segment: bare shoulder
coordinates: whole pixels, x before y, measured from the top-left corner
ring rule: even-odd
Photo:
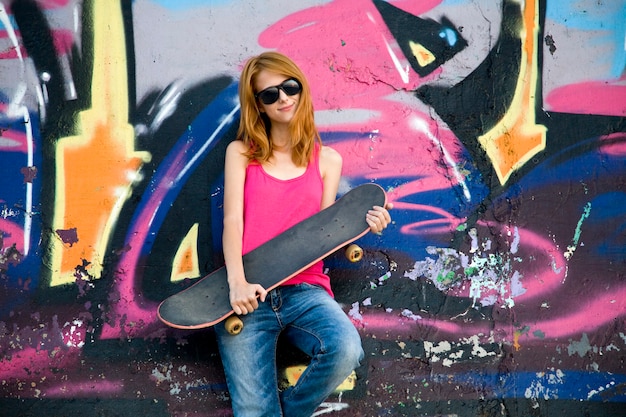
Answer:
[[[239,161],[243,163],[243,161],[247,161],[247,155],[246,157],[247,148],[243,141],[239,140],[235,140],[228,144],[226,151],[226,159],[233,161]]]
[[[227,149],[227,153],[233,153],[242,154],[246,152],[247,151],[246,146],[242,140],[233,140],[232,142],[228,144]]]
[[[334,166],[338,165],[341,166],[342,162],[342,158],[339,152],[332,148],[328,146],[322,146],[320,154],[320,162],[327,166]]]
[[[321,174],[324,179],[332,180],[338,182],[341,175],[342,167],[342,158],[340,154],[336,150],[332,148],[327,146],[322,146],[320,153],[320,159],[319,163],[320,169]]]
[[[235,172],[243,173],[249,162],[248,158],[246,154],[247,148],[243,141],[239,140],[235,140],[228,144],[225,155],[225,172],[227,177],[233,177]]]

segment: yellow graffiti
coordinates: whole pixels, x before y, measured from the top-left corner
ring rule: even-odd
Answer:
[[[537,50],[538,18],[537,1],[524,1],[524,22],[520,35],[522,42],[522,56],[516,90],[507,113],[493,129],[478,138],[479,142],[486,152],[490,159],[501,184],[505,184],[513,172],[521,167],[535,155],[545,148],[546,136],[546,127],[535,123],[535,110],[537,75]]]
[[[280,388],[286,388],[295,385],[307,367],[307,365],[295,365],[285,368],[283,371],[284,378],[285,380],[284,385],[286,386]],[[334,392],[336,393],[354,390],[356,386],[357,378],[356,372],[352,370],[352,373],[336,388]]]
[[[195,223],[182,241],[175,255],[173,262],[170,281],[174,282],[183,280],[189,278],[195,278],[200,276],[199,265],[199,261],[197,247],[199,224]]]
[[[91,86],[91,108],[80,112],[76,128],[78,135],[59,139],[56,148],[56,182],[53,227],[56,238],[52,240],[52,272],[51,285],[60,285],[75,281],[75,270],[78,265],[86,265],[86,271],[91,277],[100,278],[102,271],[102,264],[106,248],[124,202],[130,195],[142,163],[150,161],[150,153],[135,150],[135,138],[133,126],[128,123],[128,100],[127,67],[122,11],[118,1],[93,1],[93,70]],[[71,242],[63,241],[61,231],[75,230],[75,239]]]
[[[435,55],[429,50],[422,45],[414,42],[410,40],[409,45],[414,56],[418,62],[420,66],[424,67],[430,64],[436,60]]]

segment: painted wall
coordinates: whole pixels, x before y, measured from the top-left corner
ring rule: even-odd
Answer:
[[[394,203],[394,224],[380,236],[370,235],[360,241],[366,252],[364,261],[352,265],[337,254],[326,261],[337,297],[361,333],[366,356],[355,383],[330,398],[318,415],[355,416],[619,416],[626,406],[626,209],[626,85],[625,70],[626,4],[623,0],[491,0],[336,0],[276,1],[211,0],[3,0],[0,4],[0,401],[3,415],[227,416],[232,414],[212,331],[185,332],[164,327],[155,315],[158,302],[220,266],[221,201],[224,146],[233,139],[238,120],[237,75],[246,58],[271,48],[290,55],[308,74],[315,98],[316,118],[324,140],[344,156],[342,191],[371,180],[383,186]],[[281,344],[281,371],[305,362],[296,352]]]

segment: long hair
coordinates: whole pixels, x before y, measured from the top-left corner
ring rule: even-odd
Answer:
[[[259,73],[264,70],[297,79],[302,86],[299,103],[293,118],[289,125],[291,139],[292,159],[297,166],[306,166],[310,160],[316,142],[321,145],[321,139],[314,122],[314,112],[309,84],[304,74],[296,64],[288,57],[277,52],[265,52],[248,60],[244,67],[240,78],[239,89],[239,96],[241,108],[241,117],[237,135],[238,139],[243,140],[249,150],[246,154],[250,161],[255,160],[261,163],[267,162],[272,155],[272,144],[269,136],[271,122],[265,113],[260,112],[254,89],[256,79]]]

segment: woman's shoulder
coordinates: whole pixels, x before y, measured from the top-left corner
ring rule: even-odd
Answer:
[[[342,158],[339,152],[338,153],[335,149],[328,146],[322,146],[320,152],[320,162],[322,163],[334,165],[335,164],[342,164]]]
[[[327,178],[328,175],[333,176],[340,176],[341,171],[342,167],[342,158],[340,154],[336,150],[332,148],[327,146],[323,146],[320,151],[319,160],[319,167],[322,178]]]
[[[234,158],[243,160],[244,159],[248,159],[249,152],[249,148],[242,140],[236,139],[231,142],[227,145],[226,152],[226,158]]]
[[[235,140],[227,145],[225,156],[227,165],[228,163],[234,164],[242,166],[247,166],[249,162],[248,149],[247,145],[241,140]]]
[[[227,145],[227,152],[231,152],[246,153],[248,150],[243,140],[236,139],[231,142]]]

